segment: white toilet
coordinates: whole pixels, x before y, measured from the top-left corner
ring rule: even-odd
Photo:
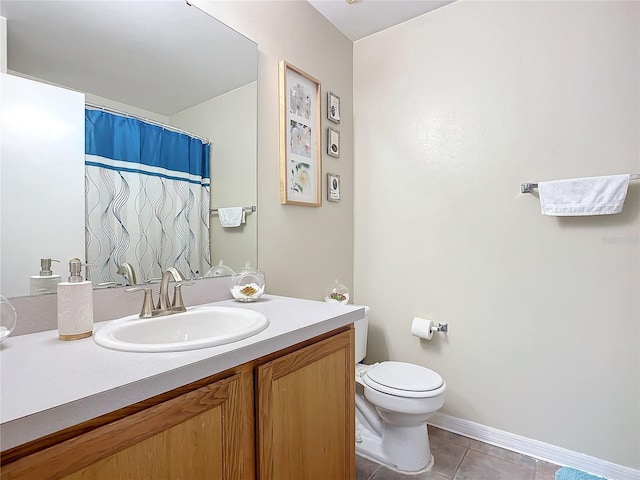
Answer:
[[[430,469],[433,463],[429,442],[426,422],[444,403],[445,382],[439,374],[426,368],[408,363],[387,361],[371,365],[359,364],[366,356],[368,320],[365,312],[365,318],[355,323],[356,399],[356,453],[397,471],[405,473],[417,473]],[[369,308],[365,307],[367,313]]]

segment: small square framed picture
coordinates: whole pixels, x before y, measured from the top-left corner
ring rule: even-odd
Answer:
[[[327,154],[334,157],[339,158],[340,156],[340,132],[337,130],[329,127],[327,133]]]
[[[340,202],[340,176],[332,173],[327,173],[327,200],[333,202]]]
[[[327,116],[329,120],[335,123],[340,124],[340,97],[335,94],[331,92],[328,92],[327,97]]]

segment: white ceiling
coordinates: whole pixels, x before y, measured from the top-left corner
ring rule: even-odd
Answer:
[[[456,0],[354,0],[351,4],[344,0],[307,0],[315,8],[350,39],[354,41],[424,14],[451,3]]]

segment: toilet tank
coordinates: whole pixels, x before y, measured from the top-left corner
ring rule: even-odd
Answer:
[[[365,305],[365,317],[362,319],[354,322],[355,332],[355,363],[359,363],[365,358],[366,354],[367,344],[368,322],[368,317],[369,307]]]

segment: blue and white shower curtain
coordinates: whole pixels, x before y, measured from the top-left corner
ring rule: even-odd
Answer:
[[[188,135],[174,132],[138,119],[113,114],[100,110],[86,109],[85,114],[85,153],[86,245],[87,263],[91,265],[86,276],[96,285],[107,282],[122,283],[123,278],[115,272],[125,262],[133,266],[138,283],[159,278],[168,267],[176,267],[189,278],[203,276],[210,266],[209,237],[210,181],[209,168],[210,145]]]

